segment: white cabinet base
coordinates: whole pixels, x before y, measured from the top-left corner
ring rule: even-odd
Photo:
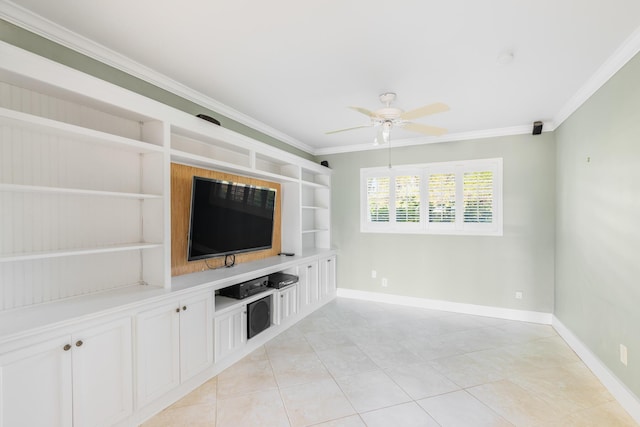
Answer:
[[[210,366],[213,362],[213,339],[211,327],[212,304],[210,291],[174,302],[162,305],[136,315],[136,351],[137,407],[141,408],[170,391]]]
[[[65,351],[64,346],[69,344],[70,340],[69,336],[63,336],[45,341],[39,344],[6,354],[0,356],[0,423],[1,427],[28,427],[37,426],[72,427],[72,393],[71,350]]]
[[[54,338],[0,356],[0,418],[2,427],[17,427],[50,426],[54,427],[111,426],[129,417],[133,410],[131,319],[126,318],[88,328],[75,333]]]

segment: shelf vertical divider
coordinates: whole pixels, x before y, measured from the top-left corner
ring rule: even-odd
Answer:
[[[150,121],[142,124],[141,133],[142,140],[164,148],[160,153],[141,155],[141,189],[150,189],[164,196],[160,199],[152,202],[143,201],[141,206],[142,218],[142,241],[152,239],[164,243],[159,247],[150,251],[143,251],[142,256],[142,280],[147,283],[157,283],[168,289],[171,283],[170,268],[170,239],[171,235],[170,224],[170,176],[169,153],[170,127],[168,123],[163,121]]]
[[[281,197],[282,209],[282,251],[298,254],[302,254],[302,242],[301,237],[302,221],[301,216],[302,214],[301,185],[299,180],[301,175],[301,168],[296,165],[288,165],[283,167],[283,172],[290,176],[298,179],[298,181],[282,183],[282,193]]]

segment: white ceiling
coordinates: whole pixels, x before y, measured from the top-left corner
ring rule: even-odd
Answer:
[[[322,1],[274,0],[268,2],[241,0],[115,0],[103,1],[71,0],[0,0],[4,18],[74,47],[171,90],[177,92],[316,154],[369,147],[374,138],[374,129],[365,129],[325,136],[326,131],[367,124],[367,117],[345,107],[353,105],[373,110],[379,108],[378,94],[388,90],[398,93],[397,106],[407,110],[438,101],[450,105],[451,111],[415,121],[449,129],[446,138],[425,137],[398,129],[392,132],[392,140],[408,143],[424,143],[475,136],[528,132],[534,120],[545,120],[545,130],[552,129],[574,109],[590,83],[623,49],[636,51],[640,24],[640,0],[469,0],[447,1],[421,0],[326,0]],[[497,57],[511,50],[515,59],[509,64],[500,64]],[[23,12],[22,7],[52,22],[47,22]]]

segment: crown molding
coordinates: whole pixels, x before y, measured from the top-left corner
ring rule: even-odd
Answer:
[[[126,73],[218,113],[260,132],[313,155],[314,148],[226,105],[143,65],[129,58],[40,16],[7,0],[0,0],[0,18],[79,53]]]
[[[553,121],[558,127],[568,118],[615,74],[640,51],[640,27],[630,35],[598,69],[591,77],[558,112],[554,117]]]
[[[532,124],[523,125],[510,127],[464,132],[453,133],[438,137],[426,137],[410,138],[395,140],[391,139],[391,147],[394,148],[448,142],[481,139],[513,135],[527,134],[532,132]],[[371,144],[360,144],[355,145],[315,149],[316,155],[326,155],[360,151],[389,149],[387,144],[382,144],[375,146]],[[543,125],[544,132],[552,132],[556,127],[553,122],[549,122],[545,121]]]

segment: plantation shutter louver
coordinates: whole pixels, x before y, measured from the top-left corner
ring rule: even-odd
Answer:
[[[493,171],[478,171],[476,172],[468,172],[464,173],[463,182],[464,206],[464,223],[491,223],[493,220]]]
[[[397,176],[395,179],[395,198],[396,222],[401,223],[416,223],[420,222],[420,213],[421,209],[420,196],[420,176],[416,175],[408,175],[406,176]]]
[[[374,223],[379,222],[390,222],[390,177],[371,177],[367,179],[367,196],[368,218],[369,221]]]
[[[439,173],[429,175],[429,223],[451,223],[455,222],[456,196],[456,178],[454,173]]]

